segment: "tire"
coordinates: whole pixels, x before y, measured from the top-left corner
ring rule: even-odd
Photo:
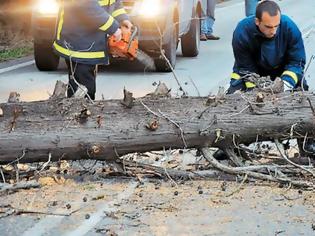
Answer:
[[[59,59],[60,59],[53,51],[51,43],[43,44],[41,44],[34,42],[34,55],[36,67],[41,71],[53,71],[57,70],[59,63]]]
[[[163,45],[164,54],[169,61],[172,67],[175,68],[176,60],[176,53],[178,38],[176,28],[174,25],[171,28],[171,30],[170,39],[167,44]],[[161,54],[160,57],[157,59],[155,59],[155,63],[156,69],[158,72],[171,72],[172,70],[168,63],[167,62]]]
[[[188,57],[195,57],[199,54],[200,42],[200,21],[199,17],[195,17],[199,15],[197,14],[195,14],[195,15],[191,21],[190,27],[188,32],[184,35],[181,38],[181,44],[182,52],[183,56]]]

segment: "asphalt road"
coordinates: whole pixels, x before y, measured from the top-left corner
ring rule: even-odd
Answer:
[[[185,58],[181,56],[180,48],[179,46],[177,60],[176,71],[183,88],[191,96],[195,96],[199,95],[204,96],[217,91],[219,86],[227,86],[233,62],[233,57],[231,45],[231,41],[232,33],[238,21],[244,17],[244,4],[243,0],[233,0],[218,5],[216,11],[215,34],[219,35],[221,39],[217,41],[213,41],[201,42],[201,51],[198,57],[194,58]],[[56,80],[62,80],[67,82],[67,78],[65,64],[62,62],[57,72],[39,72],[30,57],[21,61],[8,63],[0,65],[0,77],[1,81],[0,92],[0,102],[5,102],[10,91],[15,91],[19,92],[23,101],[30,101],[47,99],[53,91]],[[180,95],[176,81],[171,73],[144,72],[144,67],[136,63],[117,63],[102,69],[97,78],[97,91],[96,98],[100,99],[103,95],[105,99],[119,98],[122,97],[122,91],[124,87],[133,92],[136,97],[142,96],[154,90],[153,83],[161,81],[167,84],[172,90],[173,95]],[[279,2],[283,12],[293,18],[300,28],[303,33],[308,58],[315,54],[314,36],[315,32],[314,28],[315,18],[315,0],[309,0],[298,1],[294,0],[284,0]],[[315,71],[315,63],[313,60],[305,76],[309,81],[311,88],[315,87],[314,73]]]

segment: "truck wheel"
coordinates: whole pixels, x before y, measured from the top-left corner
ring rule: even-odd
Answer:
[[[37,67],[40,71],[53,71],[57,70],[59,63],[59,56],[56,55],[53,51],[51,44],[41,44],[34,42],[34,53],[35,63]]]
[[[166,57],[169,61],[172,67],[175,68],[176,60],[176,56],[177,42],[178,38],[177,36],[176,27],[173,25],[171,29],[172,34],[170,34],[170,38],[171,37],[168,43],[164,45],[163,44],[164,53]],[[160,55],[160,58],[156,59],[155,58],[155,62],[156,70],[159,72],[171,72],[172,70],[169,65],[166,61],[162,55]]]
[[[196,14],[191,21],[190,27],[188,32],[186,34],[181,37],[181,44],[182,52],[183,56],[188,57],[195,57],[199,54],[200,40],[200,20],[198,16],[198,14]]]

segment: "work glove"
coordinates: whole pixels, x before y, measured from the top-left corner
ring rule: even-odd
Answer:
[[[242,77],[238,74],[234,72],[233,72],[231,76],[230,84],[232,87],[241,86],[241,84],[244,84],[246,89],[252,89],[256,87],[255,81],[254,83],[252,80],[252,76],[255,80],[255,76],[256,77],[260,75],[253,73],[251,73],[247,75],[242,76]]]
[[[296,87],[297,80],[296,82],[291,76],[285,74],[281,76],[281,78],[284,84],[286,89],[290,89],[291,90]]]
[[[280,93],[284,91],[284,80],[278,77],[274,80],[272,87],[271,85],[271,91],[274,93]]]

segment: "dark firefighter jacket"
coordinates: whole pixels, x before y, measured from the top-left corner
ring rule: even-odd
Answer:
[[[58,17],[55,41],[53,45],[54,50],[61,56],[67,59],[85,64],[108,64],[107,36],[115,33],[119,26],[119,22],[128,18],[120,0],[62,0]]]
[[[301,32],[292,20],[288,16],[282,15],[281,18],[280,24],[275,36],[271,39],[266,38],[259,30],[255,23],[255,16],[247,17],[240,22],[234,31],[232,43],[235,60],[232,76],[231,86],[233,81],[236,82],[240,79],[240,76],[250,73],[256,73],[262,76],[270,75],[273,80],[276,77],[280,77],[291,84],[294,88],[302,78],[306,59],[304,46]],[[248,82],[245,87],[249,88],[254,87],[254,85]]]

